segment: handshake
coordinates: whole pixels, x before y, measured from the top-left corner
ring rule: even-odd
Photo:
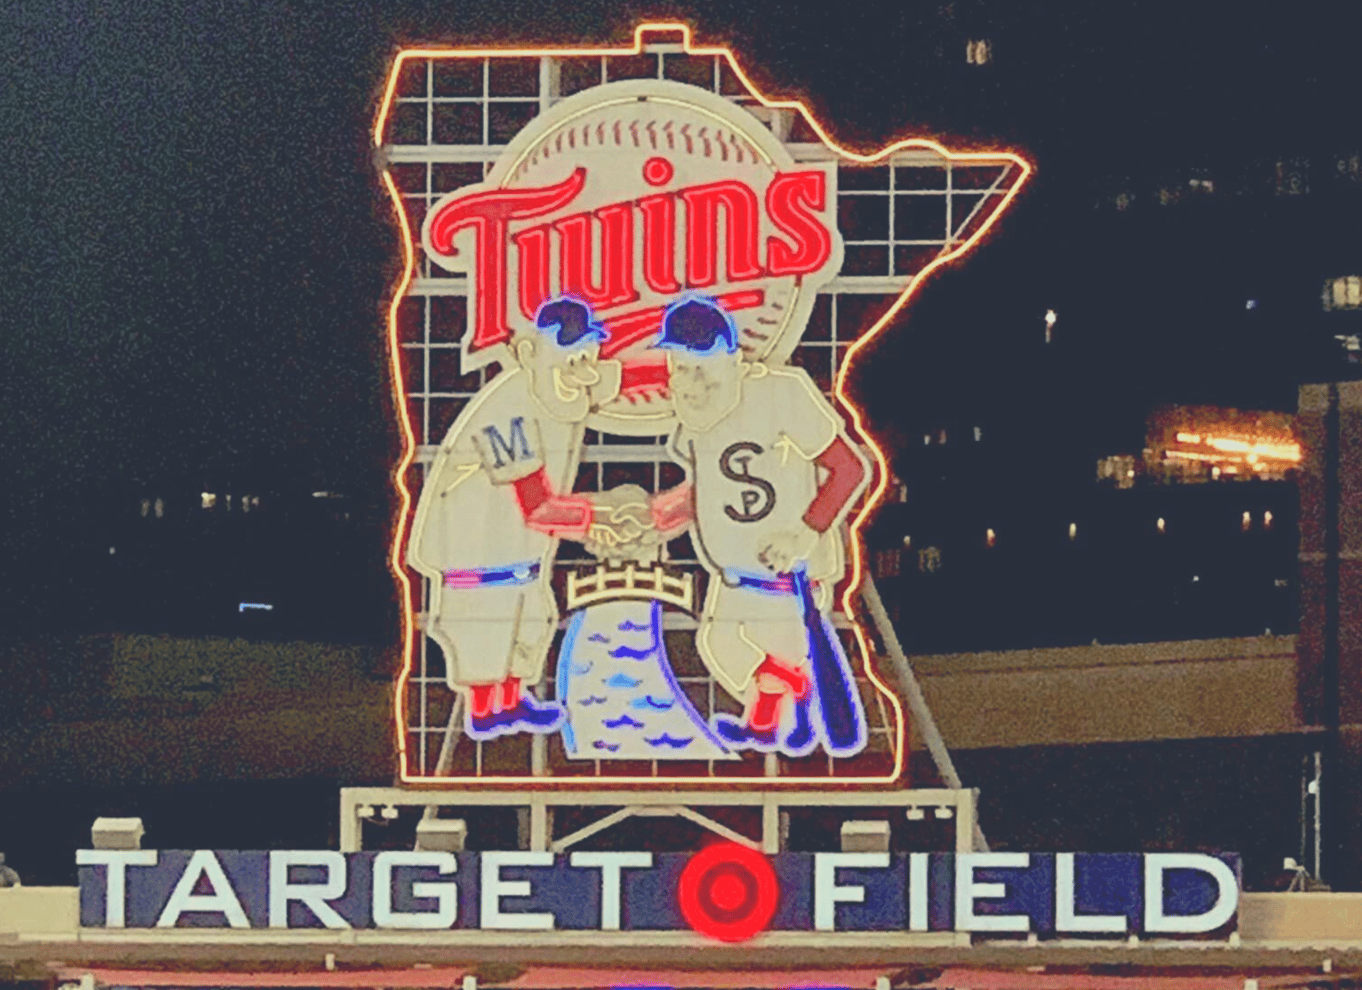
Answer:
[[[593,516],[584,544],[588,553],[597,558],[613,562],[630,560],[649,561],[655,559],[665,535],[657,529],[648,493],[638,485],[625,484],[601,493],[592,493],[589,497],[593,507]]]

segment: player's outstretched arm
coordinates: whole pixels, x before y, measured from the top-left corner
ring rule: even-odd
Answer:
[[[663,541],[674,539],[688,528],[695,516],[693,487],[689,481],[675,487],[655,494],[649,498],[649,503],[653,524]]]
[[[554,537],[582,540],[590,529],[593,518],[593,508],[591,502],[583,496],[557,494],[552,489],[543,467],[533,473],[512,482],[521,512],[527,526]]]

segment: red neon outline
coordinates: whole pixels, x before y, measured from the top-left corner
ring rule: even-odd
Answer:
[[[735,843],[717,843],[694,855],[684,868],[678,881],[677,900],[683,917],[692,930],[715,939],[728,942],[746,941],[765,930],[778,906],[781,892],[778,879],[767,857],[755,850]],[[727,921],[714,917],[705,904],[706,900],[715,901],[711,890],[714,884],[737,876],[752,880],[752,905],[743,916]],[[727,905],[714,903],[722,912]]]
[[[860,532],[887,489],[890,474],[887,457],[866,426],[862,412],[846,393],[846,377],[857,356],[895,319],[931,273],[965,256],[979,244],[1012,204],[1034,170],[1030,162],[1014,151],[952,152],[934,139],[905,138],[870,152],[857,152],[837,143],[801,100],[768,98],[754,84],[727,47],[693,45],[690,25],[678,22],[645,22],[635,27],[632,45],[616,47],[553,47],[461,49],[416,48],[400,51],[394,60],[371,134],[376,149],[383,148],[383,134],[405,60],[421,58],[632,56],[643,54],[645,33],[681,34],[684,54],[722,58],[748,92],[765,108],[797,112],[823,144],[848,161],[871,165],[907,148],[929,149],[950,163],[985,163],[1017,168],[1021,174],[1007,189],[997,207],[954,249],[937,256],[914,275],[896,300],[847,350],[834,382],[833,397],[846,409],[852,430],[865,440],[878,472],[860,510],[849,521],[850,575],[840,600],[858,643],[867,676],[895,711],[894,769],[886,776],[739,778],[571,777],[540,779],[527,776],[441,777],[410,773],[406,725],[407,687],[412,671],[416,630],[412,588],[403,563],[413,498],[404,476],[414,460],[417,447],[403,387],[397,316],[416,269],[414,243],[399,190],[387,169],[381,174],[403,234],[404,269],[389,304],[389,340],[390,374],[406,445],[393,473],[400,504],[389,563],[403,596],[403,659],[395,690],[394,721],[399,759],[399,780],[405,784],[436,786],[448,785],[513,786],[524,789],[590,788],[601,789],[637,785],[766,789],[815,786],[836,789],[852,785],[894,786],[904,770],[906,724],[901,699],[877,675],[868,637],[852,604],[865,572]]]
[[[717,279],[717,236],[720,205],[725,216],[727,256],[725,263],[729,283],[753,279],[764,274],[758,259],[758,204],[755,192],[744,183],[732,179],[681,189],[679,194],[686,204],[686,271],[688,288],[701,288],[713,285]]]
[[[551,297],[550,283],[550,233],[547,225],[539,225],[519,232],[511,237],[518,252],[519,269],[518,290],[517,294],[521,313],[528,320],[535,321],[540,306]]]
[[[765,199],[769,219],[797,246],[792,250],[782,238],[772,236],[767,239],[767,270],[771,275],[800,274],[816,271],[828,260],[832,249],[832,239],[825,225],[800,208],[801,201],[815,211],[823,211],[826,200],[826,173],[815,171],[778,174],[767,187]]]
[[[670,193],[643,197],[636,202],[643,216],[643,270],[645,281],[655,291],[666,294],[680,293],[681,287],[675,276],[675,196]]]
[[[668,368],[665,359],[661,361],[651,360],[627,360],[623,362],[620,391],[626,397],[639,395],[649,392],[665,393],[669,384]]]
[[[551,225],[560,235],[560,280],[562,293],[584,299],[598,312],[636,301],[640,297],[633,282],[633,203],[613,203],[589,213],[579,213],[553,221]],[[598,222],[601,230],[601,285],[592,285],[594,227]],[[505,284],[496,287],[496,291],[505,293]]]
[[[570,203],[581,191],[585,183],[587,169],[579,167],[566,179],[554,186],[513,191],[500,189],[481,191],[448,203],[434,214],[430,223],[431,246],[439,255],[454,256],[453,237],[461,228],[470,227],[475,231],[477,277],[479,285],[493,284],[502,287],[502,291],[487,296],[491,305],[484,310],[482,293],[472,301],[475,311],[475,332],[470,351],[505,342],[511,336],[506,324],[507,301],[505,291],[509,221],[545,215]],[[488,245],[496,245],[499,250],[490,250]]]
[[[674,167],[670,161],[660,156],[654,156],[645,161],[642,171],[642,175],[646,183],[655,187],[660,187],[671,181],[674,175]]]

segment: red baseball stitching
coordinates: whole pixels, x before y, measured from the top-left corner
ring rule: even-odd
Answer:
[[[673,119],[662,122],[660,130],[655,118],[644,122],[636,119],[627,121],[629,140],[625,139],[623,128],[627,125],[623,119],[617,118],[613,121],[601,121],[559,130],[550,141],[542,142],[517,170],[516,178],[555,153],[564,153],[564,139],[569,150],[576,150],[580,138],[582,148],[591,147],[594,127],[595,144],[600,147],[610,146],[644,148],[644,137],[638,132],[641,124],[646,132],[647,147],[661,151],[664,140],[668,151],[678,151],[677,126]],[[684,153],[709,158],[715,157],[716,151],[721,161],[739,164],[755,164],[760,161],[754,153],[750,158],[745,145],[746,139],[727,129],[704,126],[693,132],[691,123],[684,123],[678,128],[684,143]]]

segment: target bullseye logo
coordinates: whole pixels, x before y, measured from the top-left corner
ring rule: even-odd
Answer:
[[[767,858],[759,852],[736,844],[729,843],[711,846],[693,857],[682,872],[678,885],[679,906],[688,925],[697,932],[724,941],[741,941],[749,939],[766,929],[774,914],[779,900],[779,881]]]

